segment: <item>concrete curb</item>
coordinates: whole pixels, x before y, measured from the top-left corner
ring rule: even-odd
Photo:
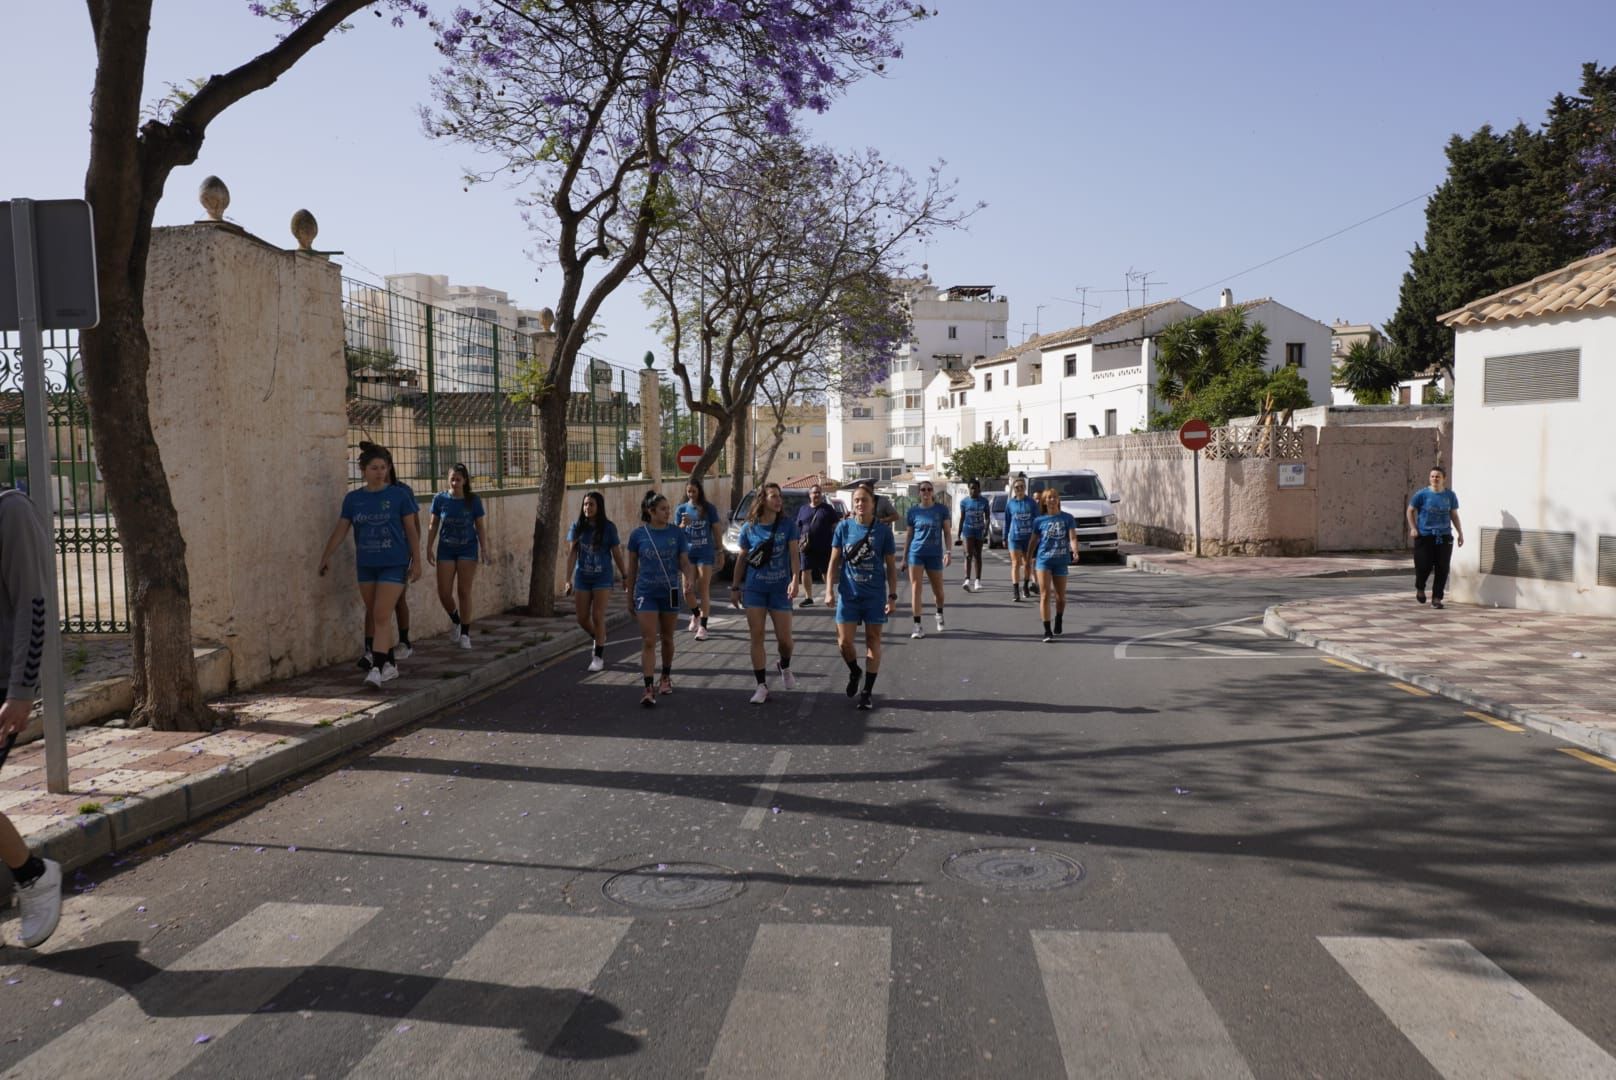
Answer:
[[[1372,578],[1406,576],[1411,572],[1405,567],[1391,567],[1387,568],[1354,568],[1324,571],[1319,573],[1302,575],[1284,575],[1314,579],[1345,578]],[[1152,562],[1150,556],[1128,555],[1127,566],[1132,569],[1147,573],[1184,576],[1204,576],[1202,575],[1186,575],[1168,565],[1164,565]]]
[[[107,803],[104,810],[63,820],[25,838],[34,853],[57,860],[68,871],[193,821],[390,732],[522,676],[536,666],[589,645],[583,629],[574,627],[546,641],[494,658],[474,671],[444,679],[429,688],[346,715],[332,723],[212,770]],[[608,628],[615,629],[627,622],[626,614],[609,616]]]
[[[1381,673],[1495,716],[1553,736],[1606,757],[1616,759],[1616,733],[1548,714],[1533,712],[1477,693],[1460,686],[1391,662],[1369,657],[1305,631],[1299,631],[1288,625],[1276,604],[1264,611],[1264,630],[1275,636],[1286,638],[1343,660]]]

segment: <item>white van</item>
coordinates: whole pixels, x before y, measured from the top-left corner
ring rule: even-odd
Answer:
[[[1118,517],[1115,506],[1121,499],[1119,492],[1107,494],[1097,473],[1088,469],[1029,472],[1026,476],[1029,495],[1035,495],[1048,487],[1059,491],[1062,510],[1075,518],[1080,553],[1107,553],[1120,560],[1121,556],[1118,543]]]

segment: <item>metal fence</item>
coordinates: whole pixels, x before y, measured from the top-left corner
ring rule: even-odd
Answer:
[[[96,461],[86,399],[83,394],[77,333],[70,331],[47,331],[45,335],[49,466],[55,506],[54,543],[62,631],[71,634],[122,633],[129,631],[128,590],[121,544]],[[27,490],[28,474],[21,343],[17,335],[0,331],[0,486]]]
[[[540,472],[539,420],[533,397],[549,359],[550,341],[537,313],[502,320],[470,294],[463,302],[438,304],[362,282],[344,278],[345,359],[348,379],[347,410],[352,444],[369,439],[390,449],[400,480],[428,492],[442,486],[451,465],[465,463],[480,491],[533,486]],[[568,483],[620,478],[641,471],[641,421],[638,372],[597,358],[585,358],[576,367],[568,391]],[[350,476],[360,482],[356,464]]]

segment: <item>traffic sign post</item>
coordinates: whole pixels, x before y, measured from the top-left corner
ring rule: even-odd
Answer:
[[[691,444],[683,445],[676,454],[676,462],[680,471],[686,474],[690,474],[701,459],[704,453],[704,448],[697,444]]]
[[[1193,473],[1195,557],[1201,557],[1201,508],[1199,474],[1199,453],[1211,440],[1211,427],[1205,420],[1191,419],[1182,425],[1178,433],[1181,444],[1193,454]]]
[[[49,457],[43,341],[43,329],[92,329],[99,317],[92,220],[88,204],[82,200],[47,200],[15,199],[0,205],[0,329],[17,329],[22,345],[29,495],[47,531],[53,531],[54,513]],[[47,791],[59,794],[69,793],[65,731],[62,656],[55,567],[51,564],[41,568],[45,618],[41,681]]]

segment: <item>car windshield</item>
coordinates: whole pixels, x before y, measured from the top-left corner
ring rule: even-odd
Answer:
[[[1034,493],[1052,487],[1058,491],[1063,500],[1106,500],[1106,494],[1097,476],[1084,474],[1062,474],[1045,477],[1037,477],[1029,478],[1030,492]]]
[[[795,521],[798,510],[807,503],[808,497],[806,493],[790,491],[784,491],[784,516],[786,520]],[[750,515],[753,504],[757,496],[757,492],[753,491],[744,496],[735,516],[734,520],[742,522],[746,521]]]

